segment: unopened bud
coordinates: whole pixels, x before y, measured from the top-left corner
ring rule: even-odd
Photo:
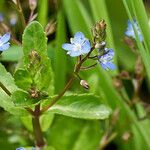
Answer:
[[[36,99],[40,97],[40,92],[34,88],[31,88],[29,91],[29,93],[31,97],[31,98],[35,98]]]
[[[130,77],[129,73],[126,71],[122,71],[119,76],[123,79],[129,79]]]
[[[29,0],[29,6],[32,11],[34,11],[37,6],[37,0]]]
[[[50,35],[53,34],[56,28],[56,22],[54,22],[53,20],[51,21],[46,25],[45,29],[46,35]]]
[[[114,78],[113,80],[113,84],[115,88],[119,90],[122,86],[122,83],[120,79],[118,78]]]
[[[17,1],[15,0],[11,0],[16,4],[17,4]]]
[[[95,44],[95,48],[100,49],[106,45],[106,42],[102,41],[101,43],[97,43]]]
[[[101,30],[102,30],[106,29],[106,25],[105,20],[101,20],[99,23],[99,26]]]
[[[124,141],[128,141],[130,139],[131,135],[131,133],[126,131],[122,136],[122,138]]]
[[[144,70],[142,61],[141,57],[138,57],[137,62],[136,60],[135,71],[136,77],[139,81],[142,77],[143,71]]]
[[[88,81],[82,80],[80,81],[80,85],[84,87],[85,89],[89,89],[89,86],[87,82]]]
[[[98,22],[93,26],[92,31],[94,38],[95,42],[99,42],[99,43],[105,40],[106,36],[106,24],[104,20],[102,20]]]
[[[134,42],[131,38],[127,37],[126,38],[125,36],[124,41],[129,47],[129,48],[133,49],[135,46]]]

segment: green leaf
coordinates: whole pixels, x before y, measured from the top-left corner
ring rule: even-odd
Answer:
[[[76,150],[78,147],[78,150],[83,150],[81,149],[90,150],[95,150],[99,148],[97,147],[99,143],[101,134],[102,134],[100,127],[100,122],[98,121],[89,121],[85,120],[77,119],[72,118],[63,116],[58,116],[56,115],[54,122],[51,127],[51,131],[50,129],[47,133],[47,138],[48,144],[53,146],[56,150],[61,148],[61,150]],[[60,140],[55,140],[57,139],[62,139]]]
[[[25,109],[20,107],[16,107],[11,98],[4,90],[4,88],[3,90],[0,86],[0,107],[4,108],[7,111],[12,114],[16,115],[20,115],[20,116],[25,115],[29,114],[28,113]],[[13,93],[17,91],[18,89],[18,88],[15,84],[14,80],[10,73],[9,74],[1,63],[0,65],[0,81],[10,93]]]
[[[50,95],[53,95],[54,90],[53,83],[53,72],[51,66],[51,62],[47,55],[47,39],[42,26],[36,21],[30,23],[26,28],[23,35],[23,45],[24,59],[24,63],[26,68],[30,73],[32,79],[33,85],[34,86],[39,90],[45,92],[46,92]]]
[[[66,79],[67,62],[66,61],[66,52],[62,49],[62,45],[65,41],[66,37],[65,22],[65,20],[64,15],[62,10],[59,10],[57,18],[58,22],[57,25],[56,38],[56,42],[55,57],[54,65],[55,69],[55,92],[57,92],[57,93],[64,88]],[[60,68],[61,66],[61,70]]]
[[[104,105],[100,102],[100,98],[91,94],[82,94],[78,95],[72,95],[64,96],[53,106],[49,109],[49,111],[54,113],[63,115],[71,117],[86,119],[104,119],[108,118],[111,112],[110,108]]]
[[[0,61],[7,61],[16,62],[20,60],[22,58],[23,54],[22,47],[18,46],[11,46],[8,50],[3,52],[0,57]]]
[[[31,88],[32,80],[30,74],[27,70],[20,68],[15,72],[14,76],[16,85],[20,88],[27,91],[28,89],[29,91],[30,86]]]
[[[13,102],[10,96],[8,96],[0,87],[0,107],[5,108],[3,109],[14,115],[25,116],[30,114],[23,108],[21,107],[16,107]]]
[[[38,103],[39,99],[34,99],[30,97],[29,93],[22,90],[18,90],[18,91],[13,92],[11,96],[11,97],[13,101],[16,106],[27,106]]]
[[[78,137],[75,142],[73,149],[74,150],[82,150],[83,148],[83,146],[85,150],[95,150],[99,148],[99,145],[100,137],[103,135],[99,132],[101,132],[99,122],[92,121],[90,122],[86,122],[86,123],[82,129]],[[91,139],[92,136],[92,141]]]
[[[43,2],[43,0],[39,0],[38,3],[38,21],[43,25],[41,26],[45,26],[47,22],[48,18],[48,5],[49,1],[48,0],[44,0]]]
[[[0,82],[9,90],[7,91],[13,92],[17,90],[18,90],[18,88],[15,84],[14,80],[10,73],[6,71],[5,67],[0,63]]]

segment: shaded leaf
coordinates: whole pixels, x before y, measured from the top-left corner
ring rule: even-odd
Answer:
[[[11,46],[8,50],[3,52],[0,57],[0,60],[3,61],[7,61],[16,62],[20,60],[22,58],[23,54],[22,47],[18,46]]]
[[[104,119],[108,118],[111,112],[110,108],[101,103],[99,97],[95,96],[91,94],[81,94],[79,95],[72,95],[64,96],[53,106],[49,109],[49,111],[57,114],[61,114],[66,116],[78,118],[87,119]]]

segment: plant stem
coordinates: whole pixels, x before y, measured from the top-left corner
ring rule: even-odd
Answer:
[[[24,15],[22,9],[21,5],[19,0],[16,0],[18,8],[19,15],[22,23],[23,29],[23,31],[26,26],[26,23]]]
[[[91,49],[91,50],[83,59],[80,57],[79,56],[79,60],[75,66],[74,72],[72,76],[61,93],[52,99],[50,103],[42,109],[41,108],[40,114],[44,113],[46,111],[58,101],[65,93],[71,86],[75,78],[75,74],[76,76],[79,72],[82,65],[88,58],[94,49],[94,45]]]
[[[42,132],[39,120],[40,114],[40,104],[39,104],[36,106],[35,107],[34,115],[32,119],[33,130],[36,142],[36,145],[40,148],[44,147],[45,143],[44,138],[43,140]]]
[[[66,85],[62,92],[57,96],[45,107],[41,110],[41,114],[46,111],[59,100],[70,87],[72,84],[75,78],[75,77],[73,74],[72,76]]]

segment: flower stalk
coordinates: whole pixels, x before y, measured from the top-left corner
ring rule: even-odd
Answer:
[[[34,136],[35,136],[36,146],[40,148],[44,147],[45,143],[44,139],[43,138],[42,132],[39,119],[40,117],[40,104],[36,105],[38,106],[35,106],[34,116],[32,117],[32,121]]]

